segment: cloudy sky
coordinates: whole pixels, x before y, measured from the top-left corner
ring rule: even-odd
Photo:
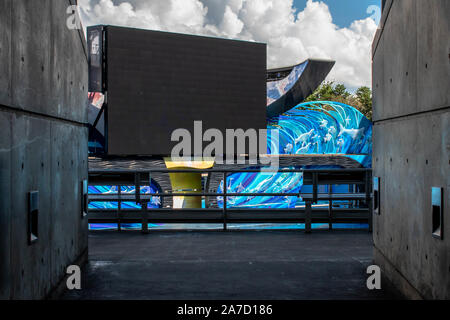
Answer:
[[[235,39],[250,40],[267,43],[268,47],[268,68],[292,65],[303,61],[308,58],[334,59],[337,63],[327,79],[343,83],[352,89],[364,85],[371,87],[371,44],[377,27],[378,19],[376,11],[366,11],[370,5],[379,5],[380,0],[207,0],[78,0],[83,25],[107,24],[211,36]]]

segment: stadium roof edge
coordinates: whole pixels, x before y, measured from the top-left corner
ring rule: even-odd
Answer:
[[[304,63],[308,61],[324,62],[335,63],[337,62],[335,60],[327,59],[309,58],[299,63],[289,66],[280,67],[267,69],[267,72],[273,72],[286,71],[294,68],[294,67]]]

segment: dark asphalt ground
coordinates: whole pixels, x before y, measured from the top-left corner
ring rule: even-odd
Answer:
[[[308,234],[298,230],[292,231],[265,231],[154,231],[147,235],[136,232],[99,231],[91,232],[89,236],[89,263],[83,268],[82,289],[69,291],[63,295],[61,299],[215,299],[274,299],[278,300],[291,299],[396,299],[401,298],[390,284],[383,282],[381,290],[368,290],[366,286],[366,267],[372,264],[372,235],[366,231],[318,231]]]

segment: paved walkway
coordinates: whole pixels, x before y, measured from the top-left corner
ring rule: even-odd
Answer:
[[[276,231],[190,232],[158,231],[145,235],[135,232],[96,232],[89,234],[89,262],[83,271],[82,290],[66,292],[63,299],[390,299],[399,297],[388,283],[382,283],[382,290],[369,291],[366,286],[366,267],[372,263],[372,244],[371,235],[366,231],[316,231],[309,235],[299,231]]]

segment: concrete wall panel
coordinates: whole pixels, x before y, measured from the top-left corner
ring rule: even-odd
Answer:
[[[11,232],[10,228],[11,218],[11,205],[10,207],[11,191],[10,185],[11,179],[11,156],[10,152],[11,148],[11,114],[0,112],[0,193],[1,197],[0,204],[0,284],[0,299],[8,299],[10,294],[10,248],[10,238]]]
[[[450,2],[441,0],[422,1],[405,0],[392,2],[391,16],[386,19],[383,31],[374,58],[373,72],[374,111],[374,121],[432,110],[450,105],[450,90],[448,90],[448,82],[450,78],[450,39],[448,35],[450,31]]]
[[[11,64],[9,63],[11,54],[11,39],[10,41],[11,33],[11,0],[5,0],[0,2],[0,88],[3,88],[0,91],[0,104],[6,105],[10,105],[11,101]]]
[[[424,297],[435,298],[450,297],[450,236],[450,220],[444,218],[444,233],[448,235],[442,241],[431,236],[431,186],[444,187],[445,203],[450,203],[450,181],[448,172],[450,172],[450,147],[448,138],[450,137],[450,112],[441,112],[436,114],[411,117],[406,120],[399,120],[380,123],[374,126],[374,155],[374,176],[382,177],[381,215],[374,218],[374,241],[375,245]],[[444,216],[449,217],[449,206],[445,205]],[[429,143],[436,140],[439,143]]]
[[[450,196],[450,115],[449,107],[450,57],[450,21],[450,2],[446,0],[416,1],[408,0],[394,0],[390,11],[385,11],[382,19],[385,23],[373,58],[374,108],[373,164],[374,176],[381,177],[381,216],[374,216],[374,239],[376,263],[386,266],[385,273],[412,297],[437,298],[450,298],[450,216],[449,212]],[[432,238],[431,187],[444,187],[444,240]]]
[[[385,86],[387,85],[384,80],[384,45],[384,41],[380,41],[377,48],[378,54],[373,57],[372,68],[372,72],[373,76],[372,81],[372,85],[373,105],[376,105],[377,107],[373,109],[373,113],[372,117],[374,121],[381,119],[383,114],[385,114],[384,110],[385,106],[384,98]],[[372,142],[375,144],[375,141]]]
[[[80,122],[87,123],[87,114],[77,106],[86,103],[82,93],[87,92],[87,60],[85,50],[79,30],[69,30],[66,25],[67,15],[66,11],[71,2],[67,1],[44,0],[39,2],[22,0],[17,0],[12,7],[12,32],[17,38],[12,41],[11,63],[12,67],[12,91],[13,105],[22,109]],[[66,71],[71,67],[71,72]]]
[[[87,251],[87,219],[81,219],[81,199],[80,184],[83,179],[87,179],[87,107],[87,63],[84,39],[79,30],[69,30],[66,26],[68,0],[16,1],[0,1],[0,191],[1,197],[0,205],[0,298],[27,299],[45,298],[64,276],[67,265],[71,264]],[[28,214],[28,192],[39,191],[39,228],[38,241],[30,245],[27,238]]]
[[[51,65],[51,77],[52,91],[49,97],[51,103],[58,107],[56,111],[59,117],[85,123],[87,122],[87,113],[78,106],[86,103],[88,77],[87,57],[84,51],[85,48],[80,40],[81,35],[79,30],[69,30],[66,25],[67,15],[66,11],[70,1],[53,1],[51,8],[52,15],[51,26],[51,46],[50,50],[51,54],[54,58]],[[72,68],[70,73],[66,72],[68,68]]]
[[[50,144],[50,126],[48,121],[23,115],[12,115],[12,133],[11,172],[12,176],[11,183],[12,196],[11,201],[12,214],[11,227],[11,244],[12,297],[30,299],[34,297],[43,297],[50,288],[49,280],[50,276],[50,255],[52,200],[50,157],[51,153]],[[39,191],[39,233],[38,242],[28,246],[27,234],[28,210],[28,195],[29,191]]]
[[[415,86],[417,81],[416,66],[416,54],[417,50],[416,35],[417,30],[416,23],[416,0],[394,1],[392,9],[404,13],[395,19],[388,19],[384,28],[384,32],[374,59],[379,59],[374,66],[374,71],[381,72],[384,78],[378,78],[378,73],[375,83],[382,85],[384,101],[380,111],[376,108],[377,117],[373,120],[378,120],[416,112],[417,108],[416,97],[416,91],[407,89]],[[381,68],[384,71],[377,71]],[[405,38],[405,34],[410,35]],[[382,64],[378,63],[383,60]]]
[[[86,128],[71,126],[55,122],[52,125],[52,157],[51,161],[52,169],[56,174],[52,175],[52,179],[53,197],[58,200],[53,202],[52,255],[52,283],[56,284],[60,280],[61,274],[67,265],[71,264],[74,258],[87,248],[87,219],[81,219],[81,205],[80,184],[83,179],[87,179],[87,174],[85,168],[87,157],[87,144],[79,141],[83,140],[87,141]],[[84,148],[84,154],[78,151]],[[64,233],[58,232],[65,229]]]
[[[56,106],[48,103],[47,97],[52,88],[49,80],[50,76],[50,54],[49,50],[50,46],[50,28],[51,24],[50,5],[51,0],[35,1],[26,1],[20,0],[14,2],[12,8],[12,33],[13,37],[11,40],[12,54],[11,58],[12,70],[12,92],[13,106],[23,109],[31,111],[54,115],[56,114]]]
[[[417,36],[418,50],[417,71],[419,75],[417,86],[419,111],[430,110],[439,108],[445,106],[450,106],[450,90],[449,86],[450,74],[450,1],[434,0],[417,1]]]
[[[78,186],[82,180],[88,180],[88,172],[87,168],[88,164],[88,128],[84,128],[81,130],[77,130],[77,138],[76,153],[75,155],[78,160],[76,164],[78,180],[79,181]],[[74,239],[76,240],[75,244],[76,252],[81,253],[85,251],[87,254],[88,244],[88,220],[86,216],[84,219],[78,219],[76,234],[79,236]],[[78,208],[77,212],[80,213],[81,211],[81,203],[82,202],[78,201]]]

